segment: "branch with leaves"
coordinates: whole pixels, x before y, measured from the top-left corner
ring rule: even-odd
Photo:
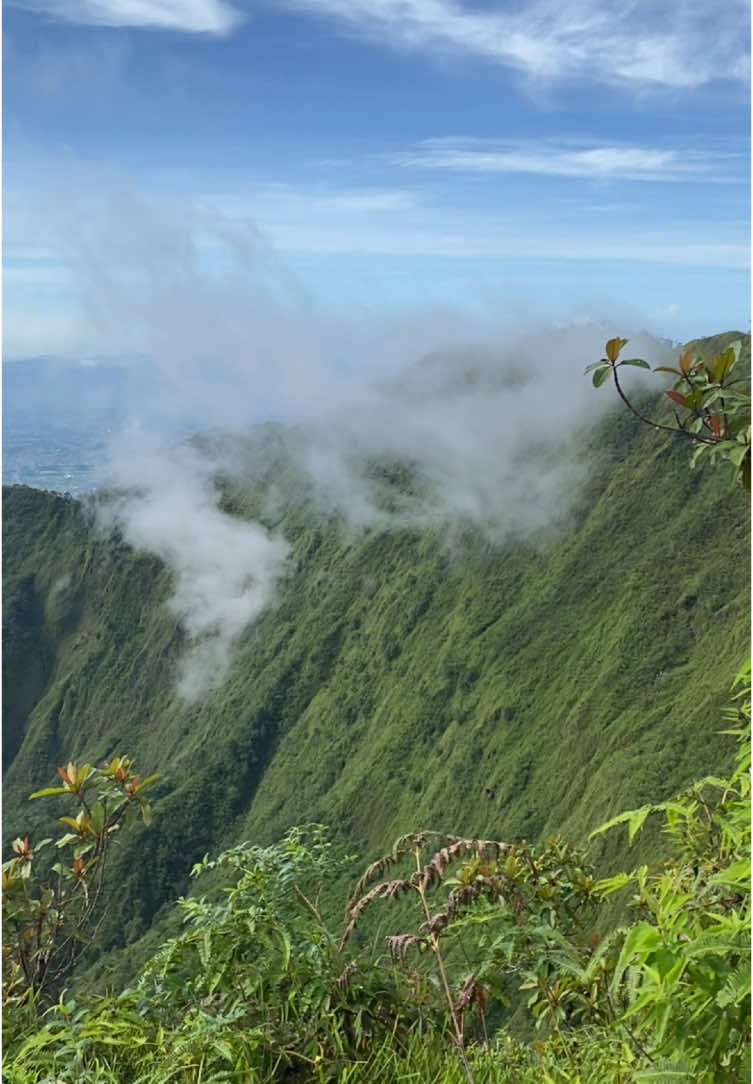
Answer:
[[[14,856],[2,865],[3,971],[3,1004],[37,998],[49,992],[70,971],[94,938],[104,915],[100,905],[107,857],[112,835],[122,827],[130,827],[137,817],[150,824],[150,808],[143,792],[159,778],[154,774],[142,780],[133,770],[132,760],[117,756],[101,769],[69,762],[65,768],[57,768],[62,783],[33,793],[31,799],[65,796],[74,804],[74,814],[58,817],[67,830],[53,845],[59,856],[51,866],[46,884],[36,884],[32,874],[38,854],[54,843],[52,839],[44,839],[32,846],[28,836],[13,841]]]
[[[605,357],[586,367],[585,372],[591,373],[594,386],[599,387],[611,377],[620,398],[635,417],[655,430],[668,432],[689,440],[696,446],[690,462],[692,467],[704,453],[712,460],[719,456],[733,464],[735,481],[750,493],[751,486],[750,379],[737,377],[734,373],[740,358],[742,343],[738,339],[708,361],[688,350],[681,354],[676,367],[660,365],[654,368],[654,372],[668,373],[677,378],[673,388],[664,392],[674,405],[675,425],[668,425],[646,416],[629,400],[620,380],[619,369],[627,365],[651,371],[651,367],[644,359],[636,358],[617,360],[628,339],[612,338],[605,344]]]

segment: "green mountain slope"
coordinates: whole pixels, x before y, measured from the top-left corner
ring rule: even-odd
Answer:
[[[127,944],[145,932],[159,909],[185,890],[191,863],[241,837],[270,842],[292,824],[318,820],[333,826],[364,857],[379,851],[403,830],[424,827],[530,840],[558,831],[583,840],[589,830],[619,810],[668,795],[699,775],[729,767],[734,743],[714,733],[734,667],[717,649],[722,634],[745,654],[748,638],[748,505],[746,495],[727,487],[721,470],[687,470],[688,448],[656,437],[618,411],[583,437],[590,468],[566,529],[542,541],[495,547],[470,530],[450,538],[437,531],[345,532],[295,501],[275,521],[291,545],[289,572],[275,604],[242,636],[223,687],[190,706],[174,693],[175,668],[186,643],[175,616],[166,607],[172,577],[160,561],[95,528],[81,503],[19,486],[4,490],[4,639],[5,837],[43,830],[43,811],[25,801],[29,791],[50,781],[57,765],[72,757],[96,761],[126,751],[142,770],[162,772],[152,829],[138,829],[118,852],[115,893],[102,930],[103,945]],[[250,519],[261,512],[263,484],[227,487],[225,509]]]

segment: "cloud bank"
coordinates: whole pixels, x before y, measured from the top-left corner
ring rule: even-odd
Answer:
[[[282,264],[250,220],[227,220],[212,209],[175,204],[172,213],[143,202],[127,189],[102,184],[100,197],[89,196],[85,215],[74,199],[56,224],[81,298],[88,341],[82,355],[138,359],[137,371],[153,373],[152,387],[120,441],[107,483],[122,492],[110,510],[131,544],[158,554],[175,573],[175,593],[170,605],[189,638],[177,684],[180,694],[192,700],[220,681],[243,630],[272,602],[285,568],[287,541],[259,524],[241,522],[218,509],[218,476],[244,478],[247,467],[238,443],[218,434],[245,432],[258,421],[284,424],[285,448],[315,510],[354,531],[430,528],[451,533],[471,525],[495,543],[535,535],[565,515],[584,468],[574,451],[576,434],[610,398],[596,398],[582,371],[612,333],[630,333],[628,314],[615,314],[614,322],[544,330],[536,321],[477,315],[426,305],[399,310],[325,311],[315,304],[303,283]],[[646,335],[633,337],[632,348],[657,360],[667,348]],[[214,440],[181,446],[175,433],[214,432]],[[286,498],[284,483],[272,495],[279,508]],[[395,472],[403,479],[398,485],[384,485]]]

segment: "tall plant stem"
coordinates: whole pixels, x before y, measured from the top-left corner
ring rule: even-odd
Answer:
[[[455,1039],[462,1064],[469,1084],[474,1084],[474,1077],[465,1053],[462,1026],[454,1005],[444,964],[439,945],[439,937],[434,933],[430,931],[430,939],[431,947],[435,957],[442,985],[448,1005],[455,1033]],[[427,904],[424,887],[420,878],[416,886],[428,928],[431,929],[431,915]],[[420,852],[417,848],[415,853],[417,873],[421,874]]]

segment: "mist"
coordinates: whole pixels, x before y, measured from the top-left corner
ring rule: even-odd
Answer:
[[[116,455],[110,468],[111,483],[122,488],[120,494],[102,506],[100,513],[105,527],[117,524],[134,547],[156,553],[174,573],[174,592],[168,604],[181,623],[190,645],[181,662],[176,686],[178,694],[190,702],[222,681],[233,643],[272,600],[283,571],[289,547],[282,537],[272,537],[262,526],[225,515],[217,507],[218,494],[211,464],[187,444],[160,450],[155,447],[144,449],[138,458]]]
[[[103,513],[106,524],[117,522],[130,544],[159,555],[174,572],[175,589],[170,604],[188,639],[177,681],[178,694],[192,701],[222,681],[239,636],[273,601],[284,575],[289,546],[282,534],[232,517],[219,510],[218,476],[242,481],[247,461],[236,454],[238,434],[261,422],[281,422],[290,436],[287,445],[315,509],[351,530],[475,527],[497,545],[546,530],[564,518],[587,467],[579,456],[577,434],[615,401],[607,389],[595,393],[582,368],[601,355],[605,339],[617,333],[631,338],[630,352],[660,363],[672,353],[669,344],[645,332],[635,333],[636,313],[549,327],[535,311],[507,313],[502,300],[472,313],[440,304],[325,307],[273,251],[251,221],[225,218],[215,209],[187,203],[145,201],[123,184],[110,184],[78,216],[76,198],[57,221],[58,235],[81,300],[80,348],[90,354],[130,356],[152,367],[160,394],[141,404],[114,445],[105,483],[119,492]],[[409,474],[411,484],[386,490],[378,469],[400,464]],[[183,432],[212,432],[215,439],[191,445],[163,439],[183,426]],[[269,502],[286,500],[272,483]]]

